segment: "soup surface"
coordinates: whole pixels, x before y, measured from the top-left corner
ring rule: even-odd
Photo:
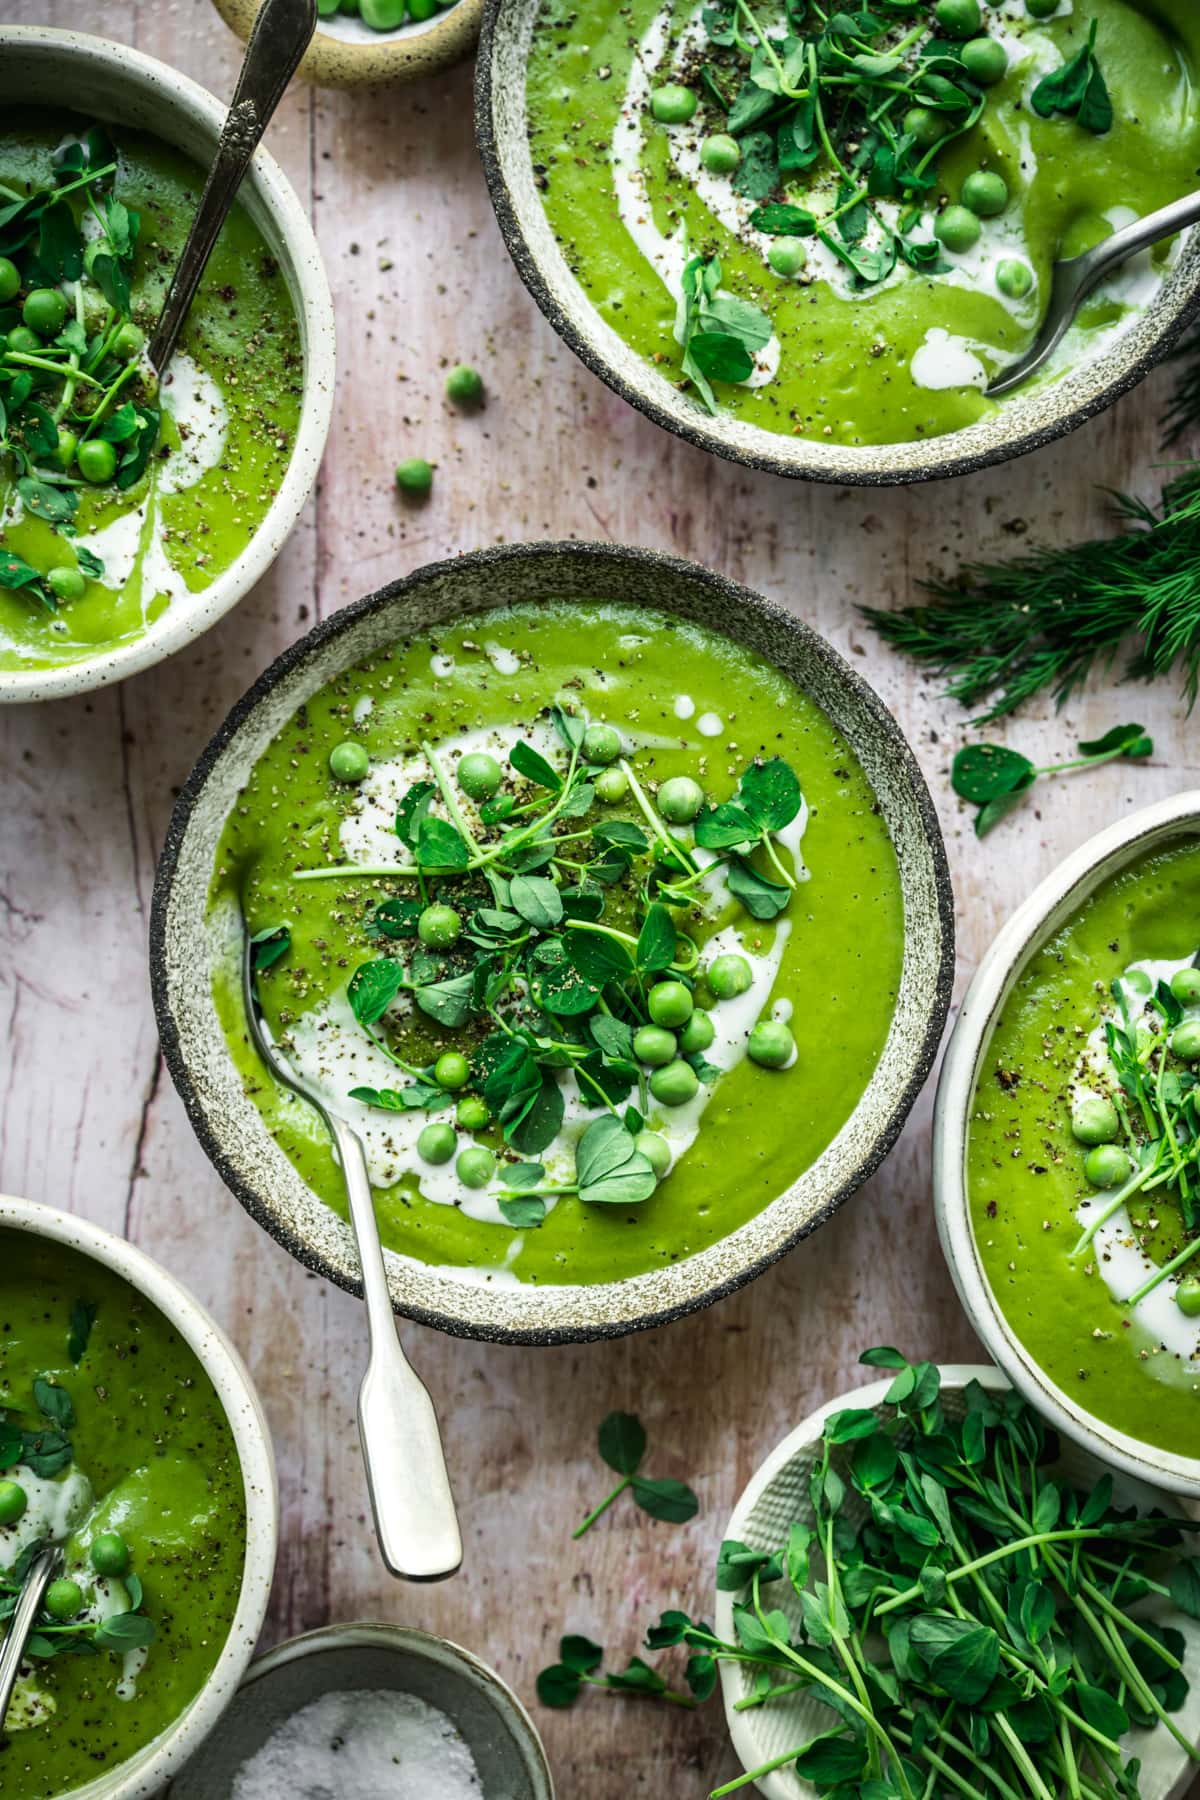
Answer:
[[[363,1136],[385,1243],[415,1259],[504,1282],[601,1282],[657,1268],[714,1244],[776,1197],[814,1161],[851,1114],[880,1056],[894,1006],[904,949],[902,903],[894,851],[864,772],[824,713],[767,663],[715,634],[660,614],[590,602],[487,612],[363,663],[315,695],[263,755],[225,827],[212,886],[212,928],[226,948],[216,993],[232,1051],[270,1130],[309,1185],[341,1214],[345,1202],[325,1131],[310,1108],[268,1080],[246,1042],[239,988],[240,906],[260,940],[258,985],[268,1025],[293,1062]]]

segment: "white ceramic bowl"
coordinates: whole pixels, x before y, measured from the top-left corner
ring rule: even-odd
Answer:
[[[985,1347],[1013,1384],[1053,1425],[1093,1453],[1130,1474],[1177,1493],[1200,1498],[1200,1459],[1180,1456],[1134,1438],[1100,1421],[1051,1381],[1018,1340],[995,1299],[983,1267],[969,1212],[966,1175],[967,1132],[981,1063],[1001,1008],[1031,957],[1075,915],[1095,890],[1128,864],[1176,839],[1200,836],[1200,791],[1189,791],[1147,808],[1090,839],[1038,886],[999,933],[971,981],[950,1041],[939,1081],[934,1124],[934,1200],[939,1237],[961,1302]]]
[[[880,1409],[891,1377],[831,1399],[778,1445],[752,1477],[734,1509],[724,1535],[758,1549],[773,1551],[785,1546],[792,1520],[813,1521],[808,1485],[825,1419],[844,1408]],[[722,1696],[733,1746],[745,1770],[753,1769],[836,1725],[832,1711],[803,1693],[739,1712],[734,1705],[753,1691],[753,1665],[720,1664]],[[1191,1784],[1196,1769],[1165,1729],[1130,1734],[1130,1753],[1142,1757],[1141,1800],[1176,1800]],[[994,1366],[943,1366],[941,1396],[950,1417],[963,1412],[962,1391],[973,1380],[996,1392],[1010,1385]],[[1187,1645],[1185,1659],[1193,1682],[1188,1701],[1175,1720],[1191,1739],[1200,1735],[1200,1622],[1177,1617]],[[769,1800],[815,1800],[817,1790],[787,1766],[761,1778],[754,1786]],[[1106,1472],[1102,1460],[1065,1442],[1059,1466],[1074,1483],[1086,1487]],[[1115,1484],[1115,1497],[1119,1505],[1163,1508],[1163,1496],[1147,1484],[1123,1477]],[[780,1608],[798,1625],[801,1609],[787,1580],[763,1589],[767,1605]],[[715,1624],[719,1636],[732,1640],[734,1594],[717,1593]],[[858,1496],[849,1489],[844,1515],[857,1524],[866,1513]]]
[[[394,29],[376,32],[357,17],[343,13],[320,19],[310,46],[300,64],[299,76],[317,85],[336,88],[399,86],[426,79],[464,60],[476,48],[484,0],[457,0],[425,21],[408,20]],[[224,22],[244,40],[248,37],[263,0],[213,0]]]
[[[315,482],[331,418],[335,370],[333,306],[320,252],[300,202],[274,159],[260,148],[238,196],[281,267],[298,321],[304,365],[303,397],[291,459],[269,511],[244,553],[206,588],[173,602],[143,636],[55,670],[0,671],[0,702],[44,700],[74,695],[124,678],[153,665],[199,636],[241,599],[270,566],[297,521]],[[82,34],[45,28],[0,25],[0,104],[43,105],[153,133],[206,168],[211,162],[227,109],[205,89],[166,65],[125,45]]]
[[[287,1718],[325,1693],[355,1690],[392,1690],[425,1700],[446,1715],[468,1745],[479,1773],[484,1800],[554,1800],[553,1781],[537,1730],[520,1700],[486,1663],[450,1641],[416,1630],[382,1623],[339,1624],[291,1639],[273,1648],[252,1665],[217,1734],[172,1785],[169,1800],[228,1800],[236,1772]]]
[[[0,1230],[13,1229],[66,1246],[117,1274],[154,1306],[180,1334],[211,1379],[233,1433],[244,1482],[247,1539],[241,1590],[228,1636],[206,1684],[174,1723],[136,1755],[81,1788],[71,1789],[71,1800],[145,1800],[157,1794],[208,1734],[234,1696],[251,1658],[264,1620],[273,1578],[278,1536],[278,1506],[270,1430],[247,1371],[234,1347],[204,1308],[166,1270],[131,1244],[84,1220],[25,1199],[0,1195]]]

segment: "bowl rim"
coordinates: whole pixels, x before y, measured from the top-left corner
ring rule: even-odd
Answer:
[[[525,286],[554,331],[587,368],[621,398],[659,426],[696,447],[740,465],[787,478],[869,489],[941,480],[969,474],[1021,457],[1074,432],[1139,383],[1170,351],[1200,312],[1200,286],[1184,297],[1150,343],[1095,392],[1045,425],[1025,427],[1017,436],[986,448],[953,449],[962,432],[886,446],[868,446],[877,457],[890,448],[905,464],[900,469],[856,467],[854,462],[821,458],[819,440],[780,438],[781,443],[803,445],[808,457],[785,455],[768,447],[777,435],[758,428],[753,448],[740,445],[719,434],[696,407],[694,418],[669,411],[654,395],[647,380],[643,385],[628,379],[590,339],[570,311],[558,302],[525,232],[503,169],[502,134],[497,128],[493,74],[494,52],[516,10],[516,0],[484,0],[475,78],[475,125],[477,144],[493,208],[506,247]],[[916,453],[946,446],[936,457],[922,462]],[[1182,241],[1200,244],[1199,228],[1191,228]],[[581,297],[578,314],[586,317],[591,305]],[[836,446],[842,452],[859,447]]]
[[[242,554],[207,586],[171,604],[154,625],[130,641],[52,669],[0,670],[0,704],[52,700],[93,691],[141,672],[188,645],[233,608],[268,571],[298,521],[315,484],[332,416],[335,380],[335,320],[329,284],[313,228],[292,185],[273,156],[260,146],[244,179],[276,227],[294,285],[289,291],[301,337],[303,376],[300,411],[291,453],[274,500]],[[145,93],[165,98],[216,140],[228,109],[203,85],[142,51],[96,35],[51,27],[0,24],[0,53],[19,50],[68,59],[118,73],[122,81],[135,80]],[[158,130],[155,134],[174,147],[174,140]]]
[[[930,865],[939,939],[938,962],[927,984],[927,1014],[900,1093],[867,1152],[849,1162],[825,1204],[785,1239],[703,1289],[638,1315],[568,1326],[500,1326],[455,1316],[415,1302],[393,1303],[401,1315],[452,1334],[487,1341],[540,1346],[595,1341],[659,1327],[719,1301],[757,1277],[825,1223],[881,1164],[893,1147],[935,1062],[949,1009],[955,966],[954,900],[947,857],[936,809],[914,754],[899,725],[878,694],[819,632],[772,600],[699,563],[638,547],[582,539],[496,545],[421,567],[333,613],[285,648],[237,701],[200,754],[175,803],[154,878],[149,937],[150,982],[164,1059],[200,1144],[221,1177],[252,1217],[305,1267],[361,1298],[361,1280],[327,1261],[263,1203],[256,1188],[239,1175],[210,1124],[185,1052],[172,1001],[167,939],[172,892],[190,822],[207,783],[230,741],[276,684],[333,639],[405,595],[469,567],[498,571],[497,592],[504,593],[503,573],[508,563],[571,560],[592,570],[602,591],[605,566],[634,564],[660,573],[664,587],[674,574],[802,638],[812,655],[849,687],[877,727],[911,791]],[[626,1285],[616,1282],[590,1285],[591,1294]],[[691,1257],[672,1266],[685,1269]]]
[[[71,1800],[150,1800],[216,1725],[250,1662],[266,1615],[273,1580],[279,1532],[279,1507],[276,1470],[270,1428],[247,1368],[234,1344],[208,1311],[166,1267],[129,1241],[86,1219],[15,1195],[0,1194],[0,1231],[11,1229],[67,1246],[119,1276],[144,1297],[177,1329],[211,1380],[234,1437],[242,1475],[246,1512],[246,1538],[239,1598],[221,1651],[204,1685],[174,1721],[129,1760],[71,1792]]]
[[[1192,789],[1154,803],[1093,836],[1059,864],[1012,914],[983,956],[967,990],[945,1053],[935,1099],[932,1147],[934,1209],[940,1244],[960,1301],[989,1354],[1019,1392],[1060,1431],[1104,1461],[1145,1482],[1178,1495],[1200,1498],[1200,1457],[1186,1457],[1138,1439],[1104,1423],[1056,1385],[1021,1344],[995,1298],[980,1259],[968,1203],[966,1159],[969,1122],[980,1068],[998,1013],[1029,960],[1104,882],[1158,843],[1200,832],[1200,790]]]

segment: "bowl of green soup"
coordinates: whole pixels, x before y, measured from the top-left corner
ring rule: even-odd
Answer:
[[[1190,0],[944,0],[856,11],[775,0],[719,0],[705,6],[641,0],[616,10],[604,1],[488,0],[477,68],[477,135],[497,217],[520,274],[557,331],[594,372],[657,423],[718,454],[784,475],[877,485],[964,473],[1044,445],[1109,405],[1163,355],[1195,311],[1200,245],[1194,234],[1130,262],[1090,300],[1050,365],[1000,399],[985,391],[1034,341],[1049,303],[1051,266],[1196,187],[1200,134],[1192,75],[1200,52],[1200,24]]]
[[[1014,1383],[1059,1429],[1129,1473],[1190,1497],[1200,1495],[1200,1272],[1194,1167],[1200,1150],[1200,795],[1192,791],[1153,806],[1090,840],[1033,893],[995,940],[967,992],[940,1077],[935,1126],[935,1199],[941,1242],[962,1301],[988,1350]]]
[[[269,1431],[246,1370],[215,1322],[167,1272],[140,1251],[86,1221],[25,1200],[0,1195],[0,1608],[7,1613],[32,1558],[48,1543],[62,1546],[63,1572],[46,1591],[0,1736],[0,1788],[25,1800],[136,1800],[156,1794],[214,1726],[249,1665],[267,1607],[277,1539],[277,1500]]]
[[[272,1081],[247,1039],[242,983],[245,934],[264,1025],[307,1088],[351,1123],[364,1146],[397,1309],[453,1332],[536,1343],[610,1335],[669,1320],[735,1289],[814,1230],[884,1157],[928,1071],[946,1014],[952,958],[951,900],[941,838],[921,775],[891,715],[831,649],[792,614],[702,568],[643,551],[551,543],[477,553],[395,582],[311,632],[266,671],[215,735],[180,797],[158,873],[152,935],[153,988],[167,1061],[205,1150],[252,1215],[306,1263],[354,1291],[360,1280],[339,1172],[316,1112]]]
[[[38,27],[3,27],[0,34],[0,398],[5,422],[0,451],[0,702],[57,698],[121,679],[172,653],[219,619],[265,573],[297,519],[314,483],[329,423],[334,372],[332,303],[316,243],[298,199],[271,156],[259,150],[215,249],[170,364],[159,383],[145,349],[200,195],[226,113],[217,100],[186,77],[122,44]]]

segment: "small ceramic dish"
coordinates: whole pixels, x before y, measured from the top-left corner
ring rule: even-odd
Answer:
[[[425,21],[409,21],[391,31],[375,31],[354,15],[338,14],[322,18],[298,71],[301,77],[319,86],[339,88],[401,85],[427,78],[468,58],[478,40],[484,0],[456,0]],[[213,0],[223,20],[243,41],[247,39],[262,0]]]
[[[55,669],[0,671],[0,702],[56,699],[106,685],[148,668],[199,636],[239,601],[269,568],[297,521],[315,482],[331,418],[335,369],[333,307],[320,253],[300,202],[274,159],[260,148],[238,196],[282,270],[299,326],[304,365],[303,396],[290,462],[263,522],[242,555],[204,589],[175,600],[142,636]],[[0,29],[0,104],[45,105],[155,134],[205,168],[211,163],[227,109],[205,89],[168,66],[125,45],[74,32],[2,25]]]
[[[533,33],[545,0],[486,0],[476,75],[476,127],[480,152],[500,230],[523,281],[552,326],[581,360],[613,390],[655,422],[695,445],[737,462],[784,476],[868,486],[908,483],[963,474],[1025,454],[1079,427],[1142,379],[1172,346],[1200,306],[1200,231],[1189,232],[1175,266],[1154,299],[1109,348],[1052,382],[1015,395],[989,416],[959,432],[892,445],[848,446],[773,433],[727,413],[711,418],[692,397],[621,338],[577,280],[546,216],[530,145],[526,99]]]
[[[785,1545],[792,1520],[813,1521],[808,1489],[819,1440],[828,1416],[847,1408],[880,1410],[891,1380],[885,1379],[839,1396],[817,1410],[775,1448],[748,1483],[734,1509],[724,1535],[757,1550],[774,1551]],[[835,1726],[835,1714],[803,1692],[739,1712],[736,1705],[754,1692],[754,1666],[721,1662],[722,1699],[733,1746],[745,1770],[754,1769]],[[1130,1734],[1131,1754],[1141,1756],[1140,1800],[1177,1800],[1191,1784],[1196,1768],[1165,1730]],[[993,1365],[943,1367],[941,1395],[949,1417],[962,1416],[964,1388],[973,1380],[996,1392],[1010,1385]],[[1193,1680],[1184,1710],[1175,1719],[1192,1740],[1200,1733],[1200,1682],[1195,1678],[1200,1648],[1200,1622],[1177,1618],[1187,1644],[1186,1661]],[[817,1789],[786,1766],[761,1777],[754,1786],[769,1800],[816,1800]],[[1108,1471],[1099,1457],[1066,1443],[1058,1465],[1069,1479],[1085,1489]],[[1114,1488],[1117,1504],[1146,1510],[1163,1506],[1163,1496],[1147,1484],[1121,1477]],[[763,1589],[767,1606],[781,1608],[795,1625],[800,1623],[800,1604],[786,1579]],[[734,1639],[734,1594],[718,1592],[714,1625],[721,1638]],[[857,1525],[866,1514],[860,1498],[849,1489],[844,1515]]]
[[[1177,839],[1200,836],[1200,793],[1193,790],[1147,808],[1090,839],[1039,885],[1003,928],[981,962],[965,996],[939,1077],[934,1126],[934,1198],[939,1238],[960,1299],[985,1348],[1015,1386],[1053,1426],[1108,1463],[1161,1488],[1200,1499],[1200,1458],[1184,1457],[1135,1439],[1099,1420],[1053,1382],[1022,1346],[996,1300],[982,1263],[970,1216],[966,1174],[967,1134],[982,1062],[1000,1011],[1029,960],[1103,884],[1135,860]]]
[[[187,1760],[215,1725],[236,1693],[251,1659],[266,1613],[273,1578],[278,1537],[278,1503],[270,1430],[248,1373],[235,1349],[206,1310],[162,1267],[131,1244],[82,1219],[25,1199],[0,1195],[0,1229],[20,1231],[65,1246],[115,1273],[146,1299],[176,1329],[208,1375],[229,1421],[242,1471],[246,1512],[246,1547],[241,1592],[226,1641],[204,1687],[173,1724],[132,1758],[73,1792],[71,1800],[149,1800]]]
[[[646,1274],[590,1285],[474,1282],[388,1252],[388,1274],[394,1305],[410,1317],[462,1335],[534,1343],[577,1341],[651,1327],[710,1303],[751,1279],[823,1223],[880,1163],[895,1140],[932,1063],[945,1021],[953,969],[953,906],[941,833],[919,768],[890,712],[828,644],[788,611],[701,567],[645,551],[602,545],[545,543],[478,552],[428,567],[337,613],[287,650],[239,702],[203,754],[177,803],[157,877],[151,938],[152,985],[167,1063],[203,1145],[223,1178],[255,1218],[307,1266],[359,1293],[359,1267],[350,1228],[308,1187],[271,1136],[230,1053],[213,998],[213,976],[228,960],[228,930],[209,913],[208,894],[218,838],[252,766],[297,708],[329,681],[379,648],[495,606],[597,600],[655,608],[707,627],[765,657],[835,720],[870,781],[897,853],[905,921],[905,946],[897,1006],[879,1063],[854,1112],[827,1148],[789,1189],[717,1244]]]
[[[445,1714],[469,1748],[479,1774],[484,1800],[554,1800],[553,1782],[539,1736],[524,1706],[495,1672],[468,1651],[425,1632],[383,1624],[345,1624],[309,1633],[277,1646],[253,1663],[219,1730],[169,1788],[170,1800],[230,1800],[237,1772],[285,1720],[326,1693],[360,1690],[389,1690],[421,1699]]]

